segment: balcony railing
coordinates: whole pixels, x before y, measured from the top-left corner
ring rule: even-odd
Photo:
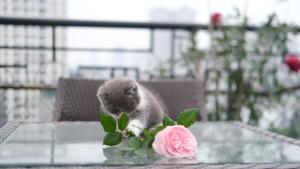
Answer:
[[[54,63],[57,59],[57,51],[73,51],[106,52],[123,52],[152,53],[155,41],[154,31],[159,30],[167,30],[171,32],[170,47],[170,65],[169,69],[170,75],[170,79],[175,77],[174,71],[175,59],[175,49],[176,31],[185,31],[189,33],[194,33],[200,30],[209,30],[209,25],[194,24],[182,23],[166,23],[132,22],[121,22],[99,21],[75,20],[48,19],[25,18],[0,17],[0,25],[25,26],[51,27],[51,47],[39,46],[29,46],[4,45],[0,46],[0,49],[21,50],[40,50],[51,51],[52,55],[52,60]],[[102,28],[114,28],[135,29],[148,30],[150,33],[149,43],[151,45],[145,49],[134,49],[106,48],[94,48],[72,47],[58,47],[56,43],[57,35],[57,28],[60,27],[64,28],[75,27]],[[26,65],[6,65],[0,64],[0,68],[6,68],[11,67],[20,68],[26,68]],[[252,26],[248,26],[247,29],[249,31],[256,31],[258,27]],[[231,28],[235,26],[222,26],[227,28]],[[300,32],[300,27],[296,29]]]
[[[183,31],[190,35],[195,33],[198,31],[208,31],[211,27],[208,25],[181,23],[159,23],[137,22],[121,22],[99,21],[75,20],[45,19],[27,18],[0,17],[0,26],[21,26],[28,27],[33,26],[50,28],[51,30],[50,46],[39,46],[23,45],[25,46],[3,44],[0,48],[0,50],[40,51],[44,51],[51,52],[51,62],[56,63],[58,59],[57,57],[57,53],[67,51],[80,52],[84,51],[89,52],[118,52],[141,53],[154,53],[155,39],[154,32],[160,30],[165,30],[170,32],[169,60],[170,65],[169,70],[170,73],[169,78],[175,78],[175,68],[176,60],[175,56],[176,48],[176,40],[181,40],[179,36],[178,37],[176,32]],[[59,35],[57,32],[59,28],[75,28],[115,28],[139,30],[144,30],[149,31],[149,47],[139,49],[115,48],[104,48],[82,47],[62,47],[57,44],[57,40]],[[4,99],[7,102],[12,101],[4,97],[1,99],[4,93],[10,90],[15,90],[20,91],[26,90],[31,92],[36,90],[41,91],[55,91],[55,83],[48,84],[48,83],[31,84],[13,83],[6,83],[1,81],[1,79],[10,78],[8,74],[6,77],[0,77],[0,99],[1,103]],[[125,77],[129,71],[135,72],[135,78],[139,79],[141,74],[139,69],[135,67],[79,67],[78,71],[110,71],[110,77],[115,77],[115,71],[122,70]],[[23,70],[27,70],[29,66],[25,64],[14,64],[0,63],[0,70],[5,69],[9,70],[14,69]],[[49,98],[54,95],[47,93],[45,99],[39,99],[40,102],[44,102],[43,104],[37,103],[37,105],[47,105],[48,107],[42,109],[44,110],[49,110],[53,102],[53,97],[49,102]],[[256,31],[259,27],[251,26],[246,27],[247,31]],[[11,108],[4,105],[2,108],[0,103],[0,115],[1,113],[4,106],[8,110]],[[29,107],[30,103],[26,101],[21,103],[27,105],[22,107]],[[231,28],[236,26],[225,25],[224,28]],[[296,31],[300,32],[300,28],[296,28]],[[21,107],[20,105],[15,107]]]

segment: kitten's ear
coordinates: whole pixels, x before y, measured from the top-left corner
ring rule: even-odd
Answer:
[[[103,91],[103,87],[101,86],[100,86],[97,92],[97,95],[96,95],[101,103],[102,98],[103,99],[107,99],[108,98],[108,94],[106,93],[101,92]]]
[[[99,87],[96,95],[99,101],[100,99],[101,101],[100,95],[101,87]]]

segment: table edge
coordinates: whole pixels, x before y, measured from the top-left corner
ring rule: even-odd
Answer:
[[[18,122],[11,122],[10,121],[6,122],[1,128],[0,126],[0,144],[4,142],[6,139],[7,138],[22,124]]]
[[[269,137],[273,139],[276,139],[280,141],[295,145],[300,147],[300,140],[299,140],[289,137],[279,134],[266,130],[258,128],[258,127],[253,126],[240,122],[236,121],[229,124],[232,124],[234,126],[243,128],[251,131],[257,134],[263,135],[267,137]]]

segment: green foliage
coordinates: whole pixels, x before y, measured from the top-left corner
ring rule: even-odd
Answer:
[[[197,114],[199,110],[200,109],[194,108],[190,109],[188,109],[180,113],[179,114],[177,118],[176,117],[177,124],[182,125],[186,127],[190,127],[197,119]]]
[[[261,117],[264,105],[260,104],[263,102],[269,104],[281,94],[274,92],[280,90],[282,86],[277,78],[278,67],[283,65],[269,66],[275,60],[282,60],[284,56],[288,53],[287,45],[289,32],[293,32],[291,28],[285,24],[278,21],[275,15],[271,15],[268,19],[266,23],[259,27],[254,36],[250,39],[246,34],[247,22],[247,18],[241,19],[241,16],[237,15],[231,19],[237,20],[241,20],[240,26],[233,27],[227,29],[221,28],[212,32],[213,35],[216,34],[212,39],[214,45],[211,53],[215,58],[214,62],[220,66],[212,68],[211,72],[207,73],[206,80],[206,84],[210,84],[214,83],[217,86],[213,94],[215,98],[216,111],[211,114],[215,114],[215,120],[241,120],[241,115],[242,109],[250,111],[249,118],[249,123],[256,125],[259,121]],[[222,95],[219,87],[221,83],[227,84],[229,90],[225,90],[225,95]],[[227,102],[226,107],[220,104],[220,97],[227,97]],[[211,78],[217,74],[217,77]]]
[[[118,126],[119,130],[123,131],[127,126],[129,122],[129,117],[127,113],[122,112],[119,120],[118,121]]]
[[[115,132],[116,130],[117,123],[116,122],[112,116],[103,114],[101,115],[100,116],[100,121],[102,125],[105,132]]]
[[[134,137],[136,135],[131,131],[126,131],[124,132],[125,136],[130,137]]]
[[[139,136],[135,136],[131,131],[126,130],[129,122],[129,115],[123,111],[117,123],[112,116],[106,115],[100,115],[100,121],[102,126],[105,132],[107,132],[104,138],[103,143],[104,145],[113,146],[118,145],[124,138],[128,140],[128,147],[135,150],[134,153],[136,154],[140,154],[144,152],[143,148],[144,149],[152,148],[152,144],[154,140],[157,133],[158,133],[166,127],[178,124],[187,127],[191,126],[197,119],[197,115],[198,109],[192,108],[193,109],[188,109],[180,113],[177,118],[174,122],[170,117],[166,116],[163,119],[163,126],[159,125],[152,129],[143,129],[143,133]]]
[[[298,139],[300,139],[300,112],[294,112],[294,114],[291,119],[287,124],[283,124],[279,126],[276,126],[272,125],[270,129],[271,131],[284,135]]]
[[[104,138],[103,143],[105,145],[112,146],[116,145],[120,143],[122,139],[122,134],[119,132],[109,132],[109,134],[108,132]]]
[[[136,149],[134,152],[135,155],[140,156],[144,156],[142,155],[146,154],[147,150],[143,149]]]
[[[288,44],[290,43],[290,39],[295,32],[295,27],[279,21],[276,15],[270,15],[264,23],[254,31],[248,31],[248,19],[243,17],[237,9],[236,13],[223,20],[223,26],[227,23],[236,23],[232,26],[226,26],[210,27],[209,31],[210,39],[210,49],[202,49],[197,47],[196,36],[195,31],[191,32],[191,46],[183,51],[181,56],[176,63],[181,65],[186,71],[186,77],[200,78],[204,80],[205,92],[205,96],[207,101],[214,104],[213,108],[209,110],[208,114],[209,120],[224,121],[239,121],[243,119],[241,113],[248,114],[248,123],[254,125],[258,124],[265,110],[279,105],[286,106],[282,99],[285,93],[295,91],[287,89],[294,87],[292,83],[288,84],[287,80],[282,82],[280,78],[285,72],[287,77],[292,75],[285,71],[284,58],[289,52]],[[200,68],[202,64],[206,64],[204,68]],[[199,70],[204,70],[203,74],[199,73]],[[297,97],[299,99],[299,93],[294,93]],[[293,133],[288,135],[297,135]]]
[[[201,60],[203,60],[204,59],[206,54],[205,50],[199,49],[195,46],[197,46],[196,36],[196,32],[192,32],[192,36],[191,36],[190,40],[192,43],[191,47],[187,49],[187,51],[186,52],[182,52],[182,57],[176,60],[177,63],[182,64],[180,65],[186,68],[186,76],[189,77],[195,78],[200,76],[199,74],[201,67]]]
[[[144,135],[143,146],[146,148],[151,148],[152,146],[152,144],[154,140],[155,135],[157,135],[152,131],[147,130],[149,129],[144,129],[143,131]]]
[[[166,116],[163,118],[163,126],[171,126],[176,124],[172,119]]]
[[[135,136],[134,137],[130,137],[128,141],[128,146],[133,148],[138,149],[142,147],[142,142],[140,138]]]
[[[192,44],[187,48],[182,48],[181,55],[176,61],[175,66],[183,68],[186,72],[185,77],[190,78],[203,79],[205,88],[205,93],[206,101],[215,104],[208,111],[209,120],[224,121],[239,121],[246,116],[247,122],[252,125],[258,125],[262,117],[263,113],[274,112],[274,107],[285,107],[285,109],[277,109],[276,113],[286,114],[285,111],[294,112],[295,108],[286,106],[287,95],[293,96],[295,100],[300,100],[300,93],[295,91],[299,89],[299,79],[297,75],[288,71],[284,63],[284,58],[289,53],[289,47],[295,45],[291,45],[291,40],[297,32],[294,26],[280,21],[275,14],[269,16],[264,23],[254,30],[249,31],[248,28],[252,26],[248,24],[248,19],[242,15],[237,9],[233,15],[223,17],[222,25],[215,27],[209,25],[210,47],[207,49],[197,47],[197,43],[196,39],[197,31],[195,30],[190,31],[191,35],[189,41]],[[272,127],[273,130],[283,134],[297,138],[300,134],[299,125],[295,125],[294,118],[288,119],[288,122],[282,122],[287,118],[277,119],[283,123],[281,126]],[[174,125],[168,119],[163,119],[163,126]],[[170,67],[173,62],[169,61],[168,65],[159,65],[166,68]]]
[[[158,126],[153,130],[152,131],[154,135],[155,135],[166,127],[167,126]]]

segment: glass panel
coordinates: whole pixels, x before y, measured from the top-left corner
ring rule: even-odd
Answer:
[[[228,123],[202,123],[196,124],[190,128],[195,135],[199,144],[197,157],[193,159],[175,159],[171,160],[162,157],[149,150],[144,152],[131,152],[123,146],[102,148],[102,139],[104,134],[98,122],[72,122],[68,123],[32,123],[24,124],[8,137],[4,144],[0,144],[0,166],[24,166],[47,165],[82,165],[93,164],[118,165],[126,164],[130,165],[157,164],[186,164],[209,163],[288,163],[300,162],[300,147],[257,134],[245,129],[234,126]]]

